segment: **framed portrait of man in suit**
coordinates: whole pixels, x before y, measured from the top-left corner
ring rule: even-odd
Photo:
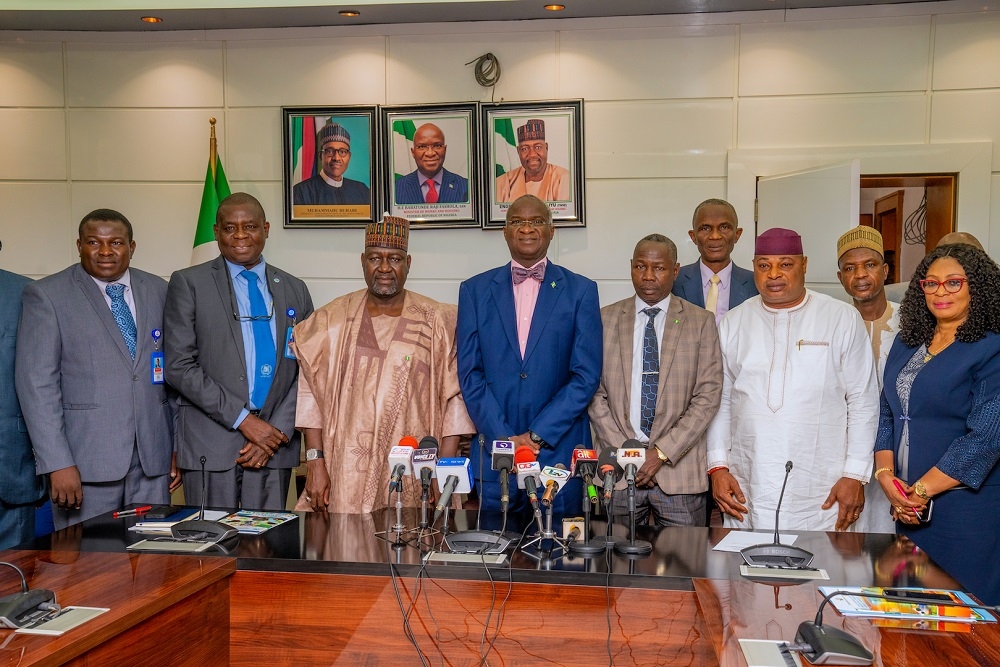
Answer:
[[[344,107],[282,107],[284,227],[363,227],[381,216],[378,182],[375,177],[378,167],[377,106],[348,106]]]
[[[384,177],[383,181],[385,208],[393,215],[409,219],[413,228],[466,227],[479,227],[481,211],[479,143],[479,112],[477,103],[381,107],[381,119],[384,141]]]
[[[584,226],[585,198],[584,186],[583,105],[582,100],[483,105],[483,138],[486,157],[484,179],[487,184],[487,212],[483,227],[503,228],[506,210],[518,197],[527,194],[535,195],[548,204],[555,226]]]

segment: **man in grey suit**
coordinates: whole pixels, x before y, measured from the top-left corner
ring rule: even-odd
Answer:
[[[285,509],[292,468],[299,464],[299,439],[294,429],[298,366],[286,343],[292,324],[311,315],[314,307],[304,282],[265,262],[262,255],[270,227],[260,203],[247,193],[234,193],[219,204],[214,229],[221,256],[208,262],[175,272],[170,279],[166,302],[165,371],[167,380],[179,393],[177,456],[184,480],[186,499],[194,504],[202,503],[202,465],[207,472],[207,504],[214,507],[271,510]]]
[[[129,266],[136,246],[131,225],[121,212],[102,208],[87,214],[80,223],[77,244],[81,262],[24,287],[16,360],[17,392],[34,448],[38,474],[48,474],[56,530],[129,504],[162,504],[168,502],[173,442],[173,410],[164,384],[154,382],[152,367],[161,342],[163,308],[167,285],[161,278]]]
[[[710,312],[670,294],[678,269],[676,245],[664,235],[652,234],[638,241],[631,262],[631,277],[637,295],[602,308],[603,366],[600,384],[588,408],[599,449],[620,447],[625,440],[636,438],[646,446],[645,462],[636,474],[637,523],[645,523],[651,511],[657,525],[705,526],[708,480],[706,473],[706,431],[720,405],[723,373],[717,329]],[[626,514],[626,500],[622,481],[613,496],[612,513],[617,516]]]
[[[736,266],[731,259],[732,252],[742,233],[734,207],[727,201],[720,199],[707,199],[697,206],[693,215],[692,230],[687,233],[698,248],[701,257],[699,261],[681,268],[673,287],[673,293],[715,314],[717,324],[724,314],[758,293],[752,272]]]
[[[16,395],[14,374],[16,334],[21,311],[21,299],[24,286],[32,281],[22,276],[0,269],[0,468],[3,472],[0,476],[0,550],[30,540],[34,535],[35,504],[43,494],[43,488],[36,474],[31,444]]]

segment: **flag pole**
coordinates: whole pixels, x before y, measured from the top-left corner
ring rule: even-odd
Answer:
[[[216,126],[216,118],[210,116],[209,120],[210,126],[210,150],[209,163],[211,168],[213,181],[217,178],[217,149]]]

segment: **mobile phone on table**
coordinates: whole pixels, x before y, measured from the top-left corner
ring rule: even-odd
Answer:
[[[173,515],[181,509],[180,507],[165,505],[159,505],[153,507],[143,515],[143,519],[150,519],[161,520]]]
[[[904,600],[913,598],[927,600],[954,601],[950,595],[943,593],[927,592],[919,590],[891,589],[887,589],[882,592],[886,597]]]

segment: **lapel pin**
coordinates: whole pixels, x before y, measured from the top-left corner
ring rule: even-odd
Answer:
[[[678,324],[679,323],[679,319],[675,319],[674,322],[676,324]]]
[[[553,281],[550,283],[550,287],[554,289],[555,287],[556,289],[556,283],[557,282]]]
[[[278,277],[274,277],[273,280],[274,283],[280,283],[280,278]]]

